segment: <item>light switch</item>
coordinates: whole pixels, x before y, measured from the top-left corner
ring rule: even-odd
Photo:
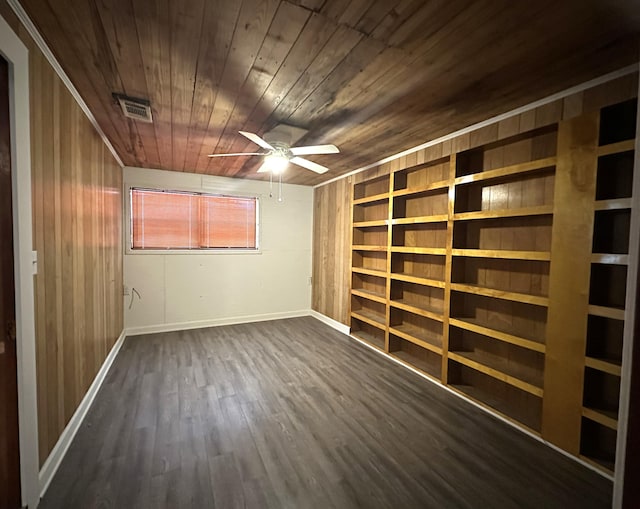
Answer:
[[[37,251],[32,251],[32,273],[33,275],[37,275],[38,271],[38,260]]]

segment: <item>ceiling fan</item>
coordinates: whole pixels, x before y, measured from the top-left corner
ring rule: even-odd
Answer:
[[[253,152],[231,153],[209,154],[209,157],[252,156],[265,156],[264,161],[257,173],[271,172],[276,175],[281,174],[290,162],[319,174],[327,172],[328,168],[299,156],[339,153],[339,149],[333,144],[309,146],[291,147],[292,141],[275,141],[294,137],[299,140],[300,135],[306,133],[304,130],[287,126],[277,126],[281,129],[275,129],[264,136],[271,141],[267,141],[256,134],[240,130],[239,133],[266,150],[262,152]]]

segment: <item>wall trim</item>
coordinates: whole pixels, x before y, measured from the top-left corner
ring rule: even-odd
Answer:
[[[87,392],[62,433],[59,439],[39,472],[40,496],[43,497],[83,422],[106,377],[106,376],[123,344],[127,334],[124,328],[95,377]]]
[[[632,365],[634,344],[639,341],[634,336],[636,320],[640,320],[636,313],[636,306],[638,274],[640,270],[640,178],[637,178],[640,173],[640,128],[640,109],[638,107],[636,121],[636,133],[634,171],[635,177],[633,181],[631,217],[629,247],[629,263],[627,269],[627,283],[625,306],[621,383],[620,389],[617,443],[616,447],[615,478],[612,508],[617,509],[623,507],[623,502],[627,444],[629,423],[632,371],[640,368]],[[638,97],[640,97],[640,85],[639,83]]]
[[[29,55],[26,47],[1,15],[0,18],[0,52],[9,63],[9,98],[12,165],[12,199],[16,321],[17,331],[17,378],[21,491],[22,504],[33,508],[37,507],[39,499],[38,472],[38,444],[36,343],[35,334],[35,310],[32,255],[32,213],[29,78]]]
[[[249,315],[234,317],[195,321],[164,324],[135,327],[130,327],[126,329],[127,336],[133,336],[147,334],[166,332],[170,332],[228,325],[292,318],[306,316],[311,313],[308,309],[301,310],[255,315]]]
[[[345,178],[349,177],[426,148],[471,132],[514,116],[539,107],[574,94],[594,87],[636,72],[640,69],[640,64],[633,64],[628,66],[583,83],[577,85],[515,109],[469,126],[401,152],[391,155],[380,160],[313,186],[315,189]]]
[[[47,60],[69,91],[98,133],[120,167],[124,167],[124,164],[113,146],[99,125],[96,119],[79,93],[61,66],[22,6],[17,0],[7,0],[7,2],[42,52]]]
[[[321,321],[330,326],[336,330],[346,335],[350,335],[350,327],[323,314],[313,309],[309,311],[309,315]]]

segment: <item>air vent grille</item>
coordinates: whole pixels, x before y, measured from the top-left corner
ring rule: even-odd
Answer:
[[[113,96],[119,103],[125,117],[135,120],[149,123],[153,122],[151,109],[149,101],[142,99],[134,98],[114,93]]]

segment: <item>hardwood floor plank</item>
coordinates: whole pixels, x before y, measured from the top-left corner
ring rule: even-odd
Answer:
[[[102,507],[135,508],[398,508],[453,508],[468,509],[492,507],[520,509],[577,507],[598,509],[611,506],[611,482],[462,400],[310,317],[298,318],[127,338],[71,447],[42,502],[43,509]]]

